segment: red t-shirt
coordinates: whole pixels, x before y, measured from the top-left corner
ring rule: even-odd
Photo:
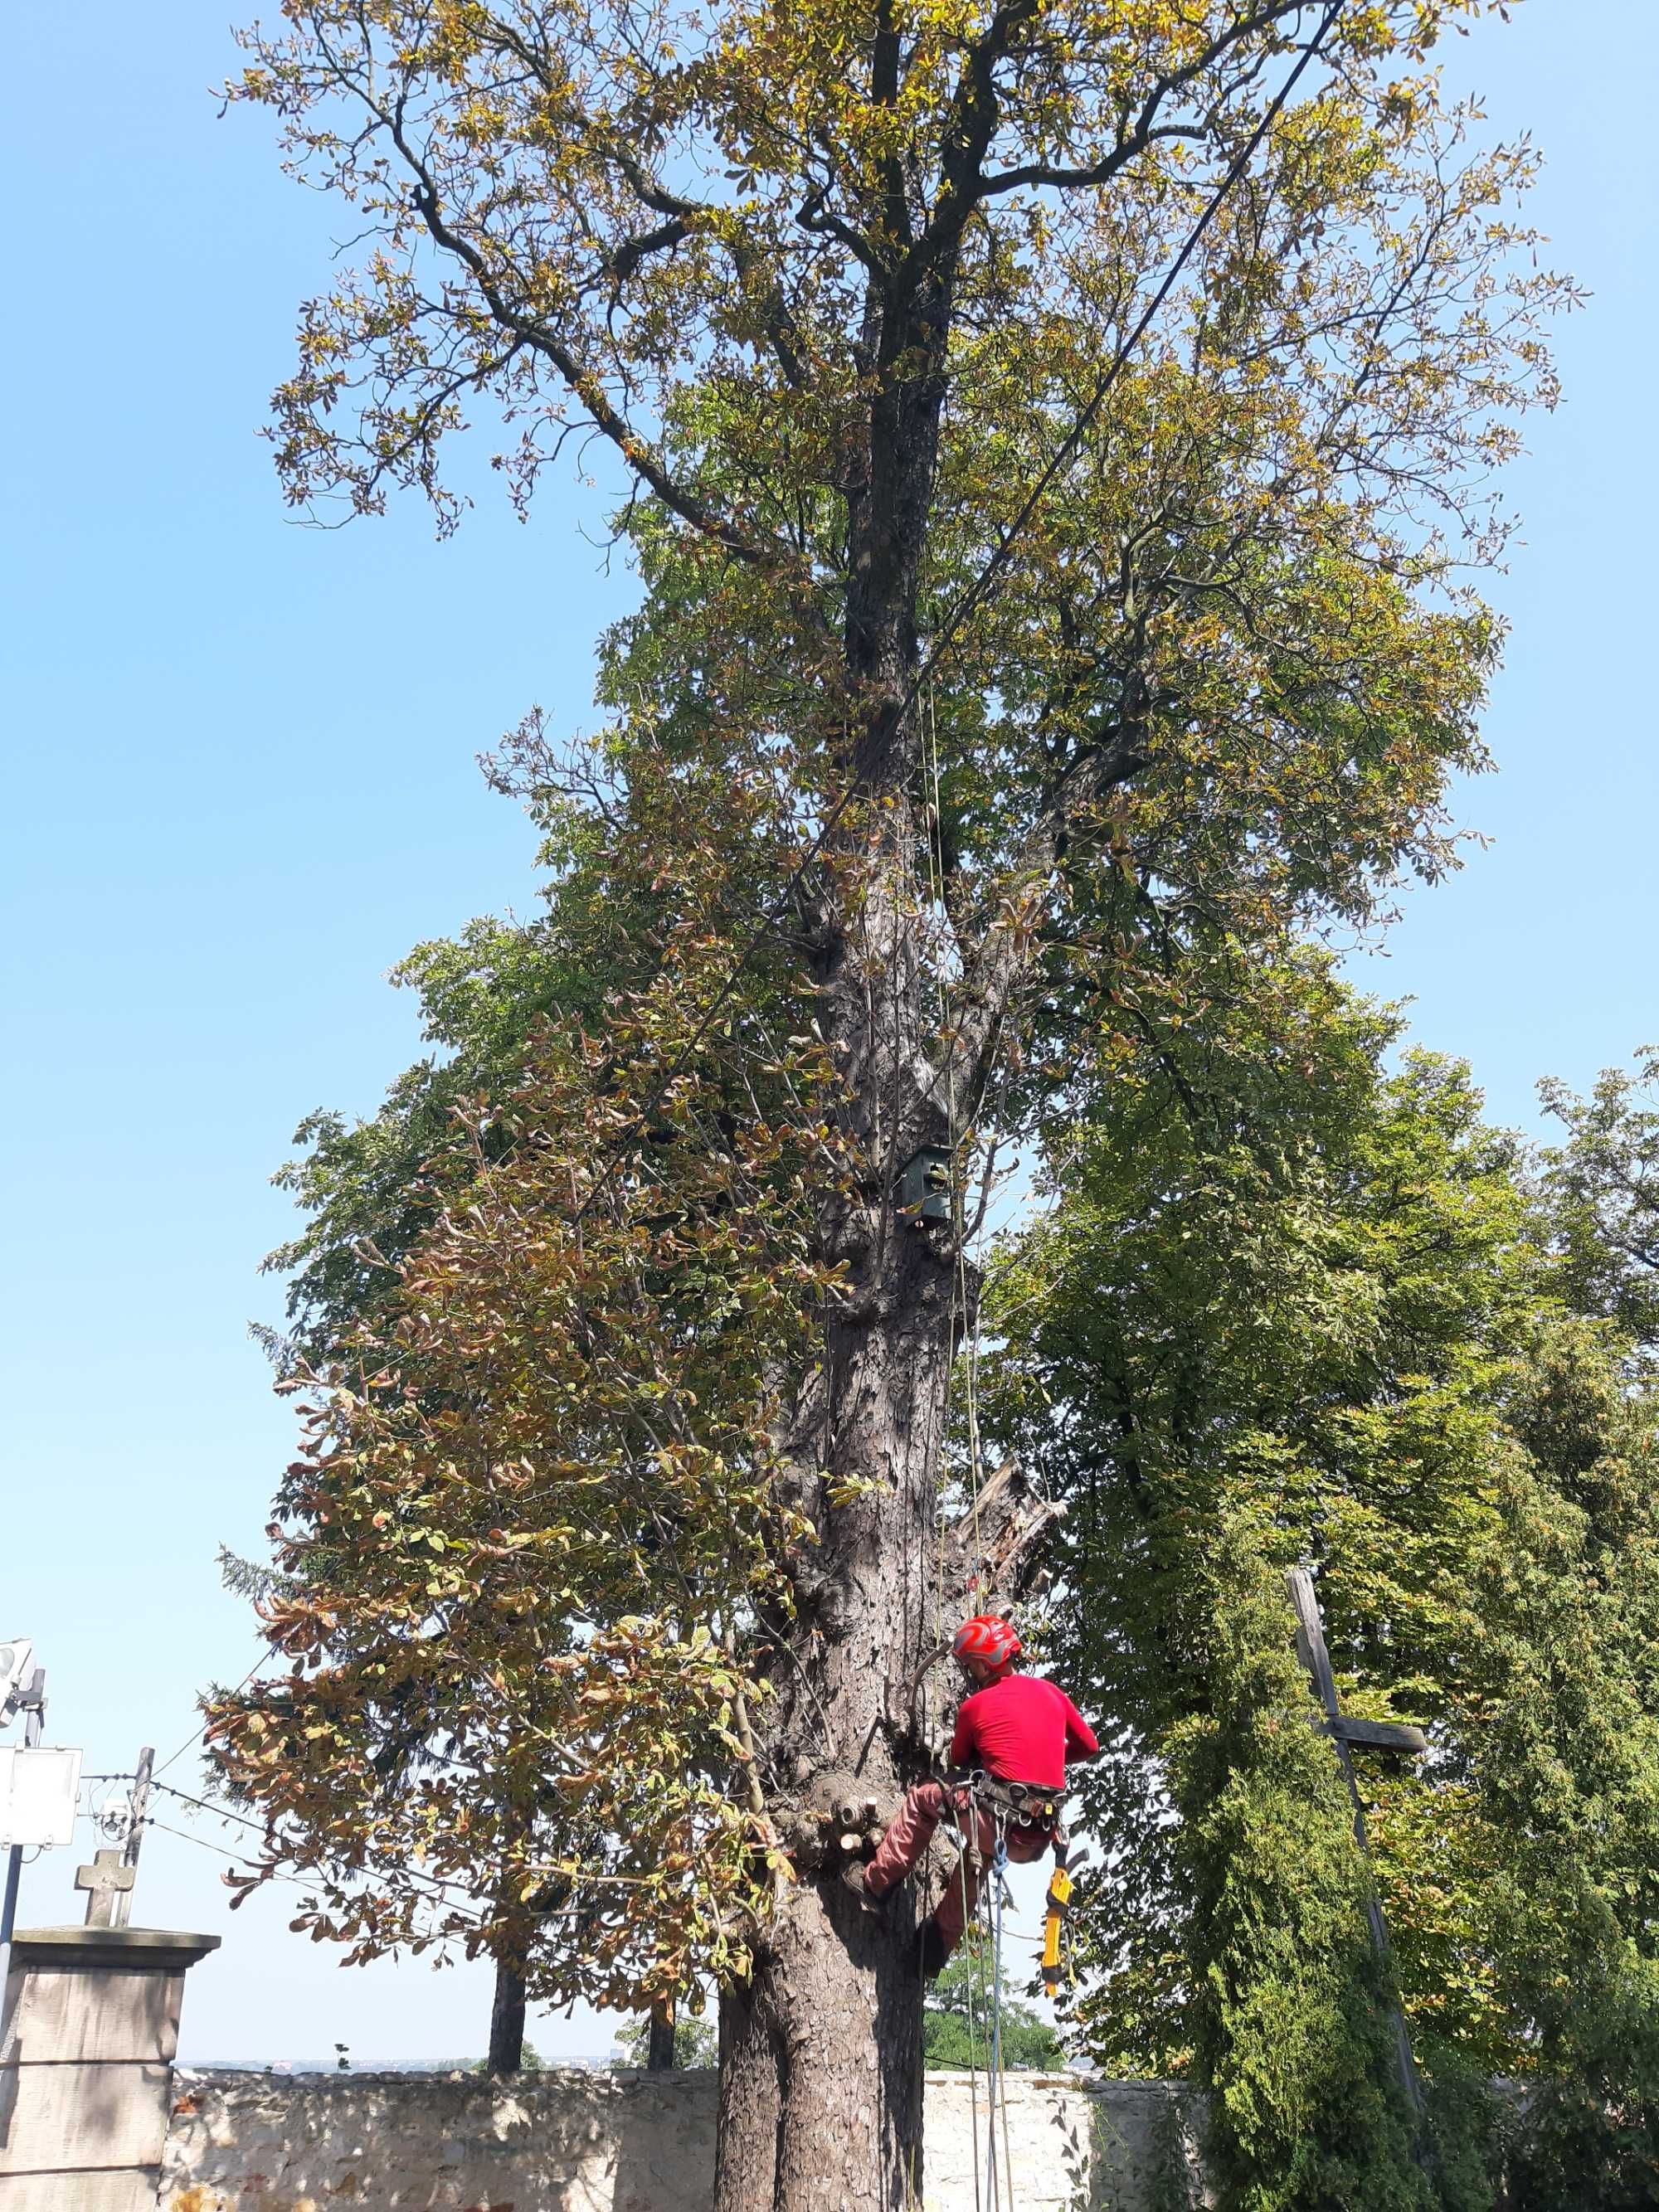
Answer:
[[[950,1753],[952,1766],[982,1767],[996,1776],[1057,1790],[1064,1787],[1066,1760],[1089,1758],[1099,1750],[1097,1738],[1069,1698],[1056,1685],[1035,1675],[1011,1673],[966,1698],[959,1709]]]

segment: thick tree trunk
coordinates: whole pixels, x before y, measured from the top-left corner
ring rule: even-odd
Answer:
[[[775,1680],[776,1717],[767,1747],[769,1765],[835,1796],[872,1796],[887,1809],[923,1767],[901,1691],[937,1640],[937,1473],[952,1332],[953,1262],[942,1231],[905,1224],[883,1196],[860,1265],[854,1263],[850,1315],[829,1327],[816,1423],[817,1466],[838,1484],[869,1484],[866,1493],[817,1512],[822,1540],[813,1580],[799,1585],[791,1666]],[[879,1923],[843,1887],[832,1821],[828,1863],[787,1889],[747,1986],[726,1995],[721,2013],[721,2088],[716,2195],[717,2212],[893,2212],[920,2203],[922,2180],[921,2026],[923,1988],[915,1952],[916,1889],[901,1891]]]
[[[715,2204],[724,2212],[893,2212],[921,2201],[921,1983],[912,1956],[908,1916],[898,1916],[892,1932],[875,1928],[854,1902],[820,1886],[805,1888],[783,1916],[751,1984],[726,1998],[722,2012],[721,2085]]]
[[[763,1765],[806,1796],[873,1797],[888,1810],[926,1763],[899,1692],[938,1640],[938,1478],[960,1281],[953,1224],[920,1224],[899,1215],[894,1186],[918,1146],[946,1144],[951,1133],[934,1064],[938,1017],[917,880],[916,597],[935,477],[951,288],[948,271],[935,271],[901,302],[873,285],[865,329],[877,391],[848,491],[848,678],[860,707],[843,769],[859,800],[838,833],[820,936],[818,1022],[847,1085],[842,1130],[860,1166],[857,1197],[828,1199],[822,1225],[825,1253],[843,1266],[843,1296],[830,1307],[814,1375],[800,1393],[793,1449],[801,1507],[820,1540],[797,1575],[793,1617],[765,1624],[789,1657],[772,1675]],[[805,1861],[758,1942],[751,1980],[722,1997],[716,2212],[900,2212],[921,2202],[921,1980],[916,1954],[916,1885],[907,1885],[879,1922],[843,1887],[832,1820],[826,1863]]]
[[[490,2022],[488,2069],[491,2075],[514,2075],[521,2069],[525,2038],[526,2008],[526,1984],[523,1973],[514,1963],[502,1960],[497,1963]]]
[[[647,2068],[648,2071],[671,2070],[676,2063],[677,2025],[675,2008],[672,2002],[665,2002],[653,2008],[649,2016],[647,2052]]]

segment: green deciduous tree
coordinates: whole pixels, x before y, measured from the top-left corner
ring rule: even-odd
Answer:
[[[549,2063],[532,2045],[526,2042],[522,2044],[514,2071],[535,2072],[544,2070]],[[499,2070],[491,2067],[488,2057],[471,2062],[467,2069],[471,2072],[482,2074]]]
[[[1196,1648],[1202,1671],[1198,1710],[1170,1729],[1163,1748],[1176,1826],[1170,1854],[1186,1914],[1188,1992],[1182,2027],[1191,2039],[1195,2074],[1212,2095],[1212,2156],[1224,2202],[1246,2212],[1336,2204],[1365,2212],[1406,2212],[1436,2201],[1414,2160],[1411,2117],[1392,2089],[1392,1991],[1371,1947],[1365,1908],[1371,1877],[1355,1839],[1347,1794],[1328,1746],[1304,1723],[1309,1694],[1286,1631],[1282,1581],[1248,1511],[1224,1510],[1195,1572]]]
[[[605,775],[526,738],[585,852],[550,928],[546,1024],[414,1196],[353,1188],[350,1133],[322,1125],[305,1188],[322,1226],[300,1258],[337,1332],[281,1508],[270,1633],[294,1670],[217,1710],[220,1755],[319,1888],[313,1924],[368,1950],[438,1936],[524,1954],[535,1987],[640,2002],[700,1972],[723,1982],[720,2206],[896,2203],[918,2172],[921,2004],[902,1920],[879,1931],[780,1847],[811,1794],[858,1759],[878,1793],[915,1777],[923,1748],[893,1697],[938,1636],[940,1462],[951,1359],[978,1296],[960,1207],[935,1226],[899,1218],[894,1182],[921,1146],[969,1165],[1073,1081],[1111,1001],[1131,1030],[1206,929],[1262,949],[1318,915],[1372,919],[1396,870],[1446,865],[1443,777],[1482,758],[1475,721],[1496,636],[1456,570],[1502,540],[1486,486],[1525,404],[1554,394],[1540,320],[1570,294],[1516,249],[1528,152],[1475,145],[1422,58],[1475,3],[996,0],[929,9],[732,3],[702,14],[446,0],[289,0],[281,30],[253,33],[237,95],[276,112],[294,166],[351,205],[359,260],[304,310],[298,368],[276,398],[279,464],[295,501],[372,514],[401,484],[459,519],[444,443],[481,406],[514,426],[501,469],[522,503],[570,431],[595,434],[632,475],[647,608],[621,638]],[[338,1233],[392,1198],[399,1238],[385,1269]],[[378,1765],[392,1715],[412,1756]],[[1122,342],[1164,297],[1127,369]]]
[[[993,1291],[1006,1345],[993,1366],[992,1425],[1064,1474],[1073,1506],[1058,1645],[1118,1730],[1113,1759],[1082,1784],[1092,1822],[1118,1855],[1114,1880],[1095,1886],[1082,1923],[1092,1972],[1077,2011],[1103,2063],[1135,2070],[1191,2069],[1213,2087],[1217,2158],[1237,2204],[1275,2208],[1426,2202],[1379,2058],[1381,1988],[1358,1906],[1374,1878],[1393,1935],[1394,1967],[1438,2119],[1433,2185],[1444,2203],[1489,2203],[1502,2115],[1479,2087],[1493,2074],[1525,2076],[1532,2102],[1516,2167],[1546,2205],[1545,2172],[1598,2174],[1596,2204],[1647,2185],[1654,2079],[1647,2032],[1655,1954],[1646,1853],[1659,1767],[1659,1508],[1644,1478],[1652,1419],[1621,1379],[1619,1340],[1560,1311],[1519,1146],[1485,1125],[1464,1069],[1420,1054],[1384,1072],[1398,1020],[1343,992],[1314,957],[1253,972],[1223,947],[1179,1014],[1118,1048],[1088,1112],[1053,1133],[1068,1164],[1052,1218],[1009,1250]],[[1311,1558],[1346,1709],[1427,1724],[1431,1752],[1419,1771],[1362,1761],[1375,1875],[1358,1863],[1330,1748],[1311,1732],[1280,1572]]]
[[[1540,1191],[1550,1237],[1560,1257],[1559,1293],[1576,1311],[1614,1321],[1649,1356],[1659,1343],[1659,1053],[1650,1048],[1638,1054],[1633,1070],[1606,1068],[1586,1101],[1554,1079],[1540,1085],[1544,1107],[1565,1129],[1564,1143],[1544,1150],[1540,1161]]]
[[[1065,2064],[1064,2049],[1054,2028],[1013,1993],[1006,1965],[998,1973],[988,1938],[971,1932],[928,1990],[924,2011],[923,2057],[927,2067],[985,2071],[989,2063],[993,2000],[995,1996],[997,2039],[1001,2065],[1015,2070],[1057,2070]]]
[[[680,2018],[674,2022],[672,2064],[678,2068],[704,2069],[716,2065],[718,2057],[717,2033],[712,2022],[693,2018]],[[645,2068],[650,2057],[651,2022],[641,2021],[623,2031],[617,2041],[627,2064]]]

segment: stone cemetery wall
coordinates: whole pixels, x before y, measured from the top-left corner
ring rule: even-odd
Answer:
[[[706,2212],[712,2190],[716,2079],[711,2071],[654,2074],[550,2069],[507,2083],[466,2075],[273,2075],[179,2069],[158,2203],[162,2212]],[[1006,2103],[1016,2202],[1023,2212],[1161,2212],[1171,2197],[1155,2191],[1157,2179],[1197,2173],[1183,2104],[1167,2086],[1151,2082],[1085,2083],[1074,2075],[1008,2076]],[[937,2073],[927,2077],[926,2212],[972,2212],[975,2203],[974,2091],[967,2075]],[[982,2157],[986,2092],[981,2081],[976,2101]],[[1202,2189],[1188,2180],[1189,2202],[1201,2203]]]

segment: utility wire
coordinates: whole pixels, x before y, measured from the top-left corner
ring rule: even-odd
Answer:
[[[586,1869],[562,1863],[550,1869],[558,1880],[582,1887],[649,1887],[655,1881],[653,1876]],[[267,1824],[235,1810],[198,1798],[164,1783],[154,1785],[184,1803],[226,1821],[236,1823],[262,1835],[270,1833]],[[471,1897],[464,1885],[404,1869],[403,1879],[426,1885],[441,1902],[453,1903],[444,1893],[459,1890],[463,1896]],[[567,1913],[555,1909],[541,1917],[572,1917],[577,1908],[569,1908]],[[104,1779],[128,1779],[131,1777],[107,1777]]]
[[[147,1816],[144,1826],[193,1844],[235,1864],[242,1864],[242,1855],[195,1834]],[[320,1885],[314,1880],[292,1875],[270,1874],[264,1880],[313,1892]],[[485,1924],[476,1914],[461,1914],[450,1899],[435,1893],[429,1896],[428,1901],[440,1905],[477,1929]],[[406,1874],[405,1879],[421,1879]]]
[[[269,1824],[234,1810],[198,1798],[169,1784],[159,1784],[154,1785],[183,1803],[227,1822],[234,1822],[264,1837],[273,1832]],[[444,1902],[451,1901],[442,1893],[459,1888],[464,1896],[471,1896],[463,1885],[405,1869],[404,1878],[425,1886]]]
[[[268,1832],[264,1824],[238,1812],[193,1796],[168,1784],[158,1783],[155,1786],[185,1805],[264,1835]],[[425,1890],[430,1901],[454,1913],[461,1910],[449,1891],[461,1888],[463,1896],[471,1896],[459,1884],[451,1884],[405,1867],[402,1879]],[[237,1863],[244,1863],[245,1854],[231,1850],[189,1832],[173,1828],[149,1816],[145,1824],[198,1844]],[[311,1879],[271,1873],[264,1879],[279,1881],[310,1889],[325,1878],[321,1875]],[[475,1924],[482,1924],[474,1915],[464,1915]]]
[[[1060,445],[1055,449],[979,573],[948,611],[900,702],[896,720],[902,723],[964,619],[981,604],[1051,483],[1071,462],[1132,353],[1167,301],[1220,209],[1240,179],[1337,20],[1346,0],[1329,0],[1316,31],[1214,190],[1150,302],[1115,350]],[[848,784],[763,915],[687,1042],[627,1131],[613,1143],[620,1147],[647,1125],[705,1039],[753,959],[782,916],[808,868],[818,856],[860,788],[856,778]],[[572,1231],[579,1229],[617,1173],[621,1158],[616,1152],[572,1218]]]
[[[151,1780],[166,1771],[200,1741],[205,1731],[209,1721],[204,1717],[202,1723],[167,1759],[153,1770]],[[248,1685],[270,1656],[264,1651],[254,1662],[242,1680],[229,1694],[234,1696]]]
[[[268,1824],[229,1808],[201,1799],[169,1784],[157,1783],[155,1786],[169,1796],[198,1810],[209,1813],[224,1821],[236,1823],[262,1834],[268,1832]]]
[[[240,1864],[240,1855],[185,1830],[173,1827],[150,1816],[143,1823],[146,1826],[193,1844],[235,1864]],[[305,1890],[310,1890],[314,1886],[297,1876],[274,1875],[266,1879]]]

